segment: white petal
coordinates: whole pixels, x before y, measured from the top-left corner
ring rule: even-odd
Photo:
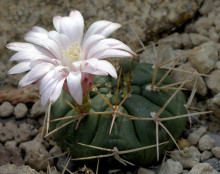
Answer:
[[[27,50],[33,48],[33,44],[28,43],[16,42],[12,42],[14,43],[10,43],[6,45],[7,48],[12,50],[17,51]]]
[[[107,27],[102,31],[98,34],[100,34],[104,35],[106,37],[110,36],[114,31],[121,27],[121,25],[117,23],[113,23]]]
[[[110,49],[106,50],[97,54],[96,56],[95,54],[95,58],[100,59],[107,58],[111,58],[115,57],[120,58],[132,58],[133,56],[129,53],[125,51],[113,49]]]
[[[76,43],[75,42],[79,44],[80,46],[81,44],[81,43],[83,35],[83,29],[79,22],[74,20],[70,17],[62,17],[61,22],[61,32],[67,36],[71,41],[72,43]]]
[[[93,55],[95,55],[106,50],[110,48],[111,47],[105,44],[97,44],[91,48],[88,52],[88,54],[86,58],[86,59],[90,59],[91,58],[95,56]]]
[[[92,24],[89,28],[85,35],[84,40],[88,39],[88,38],[94,34],[100,34],[106,37],[108,37],[113,32],[121,26],[122,25],[115,23],[111,23],[113,22],[102,20],[104,21],[98,21]]]
[[[111,24],[113,22],[103,20],[102,21],[98,21],[93,23],[88,29],[84,37],[84,41],[90,37],[91,36],[95,34],[98,34]]]
[[[117,74],[115,69],[113,65],[109,62],[105,60],[100,60],[93,58],[88,60],[87,59],[87,63],[89,63],[89,65],[85,67],[84,68],[83,72],[87,72],[87,73],[99,75],[106,75],[110,74],[112,77],[117,78]]]
[[[54,67],[52,64],[48,63],[42,63],[37,65],[29,72],[20,80],[19,85],[21,87],[28,85],[34,82],[40,78],[49,71],[50,71],[51,68]]]
[[[61,24],[61,17],[60,16],[57,16],[53,17],[53,24],[56,30],[59,32],[61,31],[60,22]]]
[[[82,88],[81,83],[81,72],[71,72],[67,77],[67,84],[69,91],[71,95],[78,104],[80,105],[82,104],[83,96]]]
[[[58,82],[58,80],[55,80],[57,81],[53,81],[55,82],[51,84],[49,88],[48,88],[42,93],[41,98],[41,103],[44,107],[45,106],[49,98],[51,97],[55,90],[56,86]]]
[[[78,24],[82,30],[82,34],[83,33],[84,27],[84,20],[82,15],[79,11],[75,10],[72,10],[69,15],[73,20],[73,21],[78,23]]]
[[[85,54],[87,54],[88,50],[95,44],[101,40],[105,39],[105,37],[103,35],[95,34],[91,36],[86,40],[82,43],[82,52]]]
[[[53,93],[51,97],[50,98],[51,103],[53,103],[57,100],[61,93],[63,86],[64,82],[66,79],[67,78],[62,78],[64,79],[59,80]]]
[[[127,45],[120,41],[116,39],[110,38],[107,39],[102,40],[98,43],[101,44],[105,44],[109,45],[112,49],[118,49],[127,51],[135,55],[137,54],[133,52]]]
[[[28,61],[23,61],[25,62],[21,62],[16,65],[13,67],[8,71],[8,74],[13,74],[22,73],[31,69],[30,62]]]

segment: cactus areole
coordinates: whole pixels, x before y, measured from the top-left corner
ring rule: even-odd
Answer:
[[[86,115],[81,121],[77,129],[76,130],[77,121],[73,122],[67,126],[60,129],[53,134],[54,137],[59,146],[65,150],[69,150],[73,158],[78,158],[102,155],[113,153],[111,152],[98,149],[78,144],[80,143],[108,149],[112,149],[116,148],[120,151],[135,149],[156,144],[156,125],[154,120],[134,120],[124,116],[116,116],[110,136],[109,133],[113,117],[113,115],[102,114],[104,115]],[[139,118],[152,118],[152,113],[157,113],[163,106],[175,91],[176,90],[151,90],[149,87],[151,84],[154,72],[153,66],[149,64],[145,64],[134,62],[131,72],[130,68],[131,62],[129,61],[124,61],[120,64],[123,70],[120,82],[120,86],[118,94],[118,106],[128,92],[128,88],[133,91],[131,94],[123,103],[119,110],[121,112]],[[157,162],[157,151],[156,147],[119,155],[121,158],[134,164],[142,166],[147,166]],[[114,106],[115,105],[117,85],[117,81],[109,76],[105,77],[97,76],[94,81],[94,85],[101,84],[97,88],[100,93]],[[186,114],[186,110],[184,106],[185,100],[183,93],[180,90],[159,116],[159,118],[171,117]],[[61,97],[52,105],[50,117],[50,120],[70,116],[76,116],[77,114]],[[181,134],[185,126],[186,118],[180,118],[161,122],[176,140],[181,136]],[[111,111],[111,109],[101,96],[95,91],[90,91],[91,107],[90,113]],[[168,141],[170,142],[159,146],[160,157],[164,155],[165,151],[169,150],[174,147],[174,144],[170,137],[163,127],[159,126],[159,144]],[[62,121],[51,122],[50,129],[53,130],[72,120],[70,119],[60,120]],[[160,87],[174,83],[168,75],[160,85]],[[161,70],[158,70],[155,85],[164,76],[165,72]],[[63,92],[62,95],[66,100],[73,104],[72,97]],[[132,73],[131,83],[129,85],[129,77]],[[115,157],[111,157],[107,160],[111,161]]]

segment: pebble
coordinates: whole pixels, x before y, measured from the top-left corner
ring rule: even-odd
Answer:
[[[211,167],[210,164],[206,163],[199,163],[197,164],[192,168],[188,174],[218,174],[218,172]]]
[[[200,9],[199,10],[200,14],[205,15],[209,13],[211,10],[212,12],[213,6],[214,8],[214,4],[213,0],[204,0],[204,1]]]
[[[59,146],[55,145],[54,147],[50,149],[49,153],[53,156],[55,156],[61,154],[62,154],[62,150]]]
[[[213,111],[216,117],[219,118],[220,118],[220,91],[219,93],[214,96],[214,97],[207,100],[207,102],[209,110]]]
[[[193,146],[192,146],[188,148],[186,148],[183,150],[177,151],[179,150],[175,150],[171,152],[171,158],[175,161],[179,161],[182,166],[185,170],[185,168],[188,168],[186,169],[191,168],[195,165],[200,162],[200,157],[201,155],[197,148]]]
[[[220,147],[213,147],[215,148],[211,148],[213,149],[211,150],[214,155],[216,158],[220,159]]]
[[[209,77],[205,78],[206,83],[207,87],[211,90],[213,94],[218,94],[216,93],[220,92],[220,70],[216,70],[212,71],[209,75]]]
[[[0,117],[4,118],[8,117],[12,115],[14,110],[14,106],[10,104],[12,103],[9,102],[5,102],[1,104],[0,109]]]
[[[149,169],[143,168],[142,167],[138,169],[137,174],[155,174],[155,172]]]
[[[210,150],[217,145],[216,144],[216,143],[214,139],[209,135],[204,135],[199,141],[199,148],[201,151],[205,151]]]
[[[220,61],[218,61],[215,66],[215,70],[216,69],[220,70]]]
[[[27,115],[28,109],[26,105],[22,103],[20,103],[16,105],[14,109],[14,114],[17,119],[21,119],[26,117]]]
[[[159,174],[181,174],[183,170],[183,168],[181,164],[177,161],[173,161],[172,159],[168,159],[162,166],[161,170],[160,170]]]
[[[189,141],[190,145],[197,145],[197,143],[198,143],[200,138],[204,135],[207,129],[207,128],[203,126],[198,129],[189,134],[188,139],[188,143]]]
[[[190,36],[191,41],[194,47],[195,46],[199,46],[204,43],[209,41],[209,38],[205,36],[199,34],[193,33],[191,33]]]
[[[202,152],[200,160],[201,160],[202,163],[204,161],[207,160],[213,156],[212,152],[208,151],[203,151],[205,152]]]
[[[13,164],[10,164],[6,165],[0,166],[0,173],[3,174],[41,174],[39,173],[35,170],[31,168],[32,167],[25,165],[27,166],[17,166]]]
[[[36,118],[42,116],[44,116],[46,111],[47,107],[41,105],[40,99],[39,101],[35,102],[35,103],[32,107],[31,112],[31,116],[32,118]]]
[[[47,159],[50,158],[51,158],[51,156],[50,154],[46,149],[41,143],[41,138],[39,133],[39,136],[38,136],[33,140],[26,142],[20,144],[19,148],[25,152],[25,163],[29,164],[30,166],[31,167],[37,170],[43,170],[47,169]],[[53,160],[49,160],[51,166],[53,164]]]
[[[199,49],[201,50],[194,53],[195,54],[190,54],[188,57],[188,59],[191,65],[200,73],[207,74],[212,70],[214,69],[216,62],[217,64],[218,58],[218,51],[216,46],[214,42],[210,41],[212,42],[207,42],[203,44],[199,47],[195,47],[194,49]]]
[[[202,77],[199,75],[198,74],[197,70],[196,70],[188,63],[183,63],[177,68],[186,71],[193,72],[190,76],[189,78],[190,82],[185,83],[183,87],[184,88],[191,90],[193,89],[194,85],[195,82],[198,77],[197,85],[198,83],[198,87],[196,92],[201,95],[204,96],[207,94],[207,88],[205,83]],[[174,80],[174,81],[178,82],[182,82],[183,81],[187,78],[189,74],[184,72],[177,71],[173,71],[171,74],[171,76]]]
[[[203,162],[203,163],[207,163],[211,165],[210,166],[214,169],[219,172],[220,170],[220,165],[219,160],[215,158],[210,158],[212,159],[209,159]]]

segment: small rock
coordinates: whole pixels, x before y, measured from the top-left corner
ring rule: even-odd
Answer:
[[[176,33],[172,34],[160,40],[159,39],[159,43],[170,45],[173,49],[180,49],[182,44],[182,40],[180,35],[179,33]]]
[[[17,129],[16,134],[15,132],[14,137],[16,141],[16,142],[21,143],[27,141],[29,141],[33,135],[37,135],[38,132],[36,128],[35,128],[31,125],[26,123],[22,123],[22,125],[21,123]]]
[[[29,167],[31,166],[17,166],[13,164],[10,164],[6,165],[0,166],[0,173],[3,174],[39,174],[38,172],[31,168]]]
[[[17,144],[17,142],[13,140],[11,141],[7,141],[5,144],[5,148],[9,151],[11,151],[15,149]]]
[[[9,121],[8,123],[7,121],[3,127],[3,124],[0,123],[0,131],[1,129],[0,134],[0,142],[4,142],[8,141],[13,140],[14,136],[15,134],[16,136],[17,126],[14,121]]]
[[[199,47],[200,49],[200,51],[195,52],[195,53],[188,56],[188,59],[191,65],[199,72],[204,74],[208,74],[215,66],[218,60],[218,51],[216,46],[214,42],[208,42],[203,44]],[[198,49],[198,47],[196,47],[193,49]]]
[[[22,103],[20,103],[16,105],[14,109],[14,114],[17,119],[19,119],[23,118],[27,116],[28,109],[26,105]]]
[[[191,33],[190,36],[191,41],[194,46],[199,46],[204,43],[209,41],[209,38],[205,36],[199,34]]]
[[[208,135],[204,135],[199,141],[199,149],[202,151],[211,150],[214,146],[215,148],[216,144],[215,140]]]
[[[177,161],[173,161],[172,159],[168,159],[163,165],[159,173],[160,174],[181,174],[183,170],[183,168],[181,164]]]
[[[218,160],[219,159],[214,158],[210,158],[212,159],[209,159],[203,162],[203,163],[207,163],[211,165],[210,166],[214,169],[219,172],[220,170],[220,164]]]
[[[35,118],[45,115],[46,109],[48,109],[44,106],[42,106],[40,100],[36,102],[35,103],[32,107],[31,112],[31,117],[34,118]]]
[[[59,146],[55,145],[52,149],[50,149],[49,153],[53,156],[55,156],[61,154],[62,154],[62,150]]]
[[[199,8],[199,12],[203,15],[204,15],[208,14],[211,10],[212,12],[213,6],[214,8],[214,4],[213,0],[204,0],[204,1],[200,9]]]
[[[178,140],[178,145],[181,150],[183,150],[185,148],[190,146],[190,144],[187,139],[181,138],[182,139]]]
[[[216,145],[217,147],[220,146],[220,135],[216,134],[214,134],[210,133],[209,135],[216,141]]]
[[[192,168],[188,174],[218,174],[218,172],[211,167],[208,163],[199,163],[197,164]]]
[[[182,174],[188,174],[190,172],[187,170],[183,170]]]
[[[14,108],[11,104],[12,103],[6,102],[5,102],[1,104],[3,105],[0,106],[0,117],[4,118],[7,117],[11,116],[12,112],[13,114]]]
[[[142,168],[139,168],[137,173],[140,174],[155,174],[155,172],[151,170],[144,168],[140,167]]]
[[[188,148],[186,148],[183,150],[177,151],[179,150],[175,150],[171,152],[171,158],[175,161],[179,161],[183,168],[192,168],[195,164],[199,163],[201,154],[200,153],[196,147],[192,146]]]
[[[217,42],[219,41],[219,35],[216,31],[214,27],[212,27],[211,29],[210,27],[209,33],[209,37],[212,41]]]
[[[212,147],[212,152],[216,158],[220,159],[220,147],[214,147],[213,149]]]
[[[216,69],[220,70],[220,61],[218,61],[215,66]]]
[[[212,26],[214,22],[214,19],[205,17],[202,17],[198,19],[195,23],[195,28],[201,28],[205,30],[209,30]]]
[[[216,70],[212,71],[209,75],[210,76],[206,78],[206,83],[207,87],[211,90],[213,94],[218,94],[216,93],[220,92],[220,70]]]
[[[19,148],[23,150],[25,153],[25,163],[29,164],[31,167],[37,170],[42,170],[47,169],[47,161],[44,160],[48,160],[46,159],[51,158],[51,156],[50,154],[41,143],[41,139],[40,136],[37,136],[34,140],[30,141],[20,144]],[[51,166],[53,164],[53,160],[49,160]]]
[[[204,151],[201,155],[201,160],[202,162],[206,160],[207,160],[213,156],[213,154],[209,151]]]
[[[203,79],[195,69],[188,63],[185,63],[181,65],[177,68],[186,71],[193,72],[190,76],[189,78],[190,82],[185,83],[183,87],[184,88],[191,90],[193,89],[196,79],[198,79],[197,84],[198,84],[197,87],[198,87],[196,92],[201,95],[204,96],[207,94],[207,89],[205,83]],[[178,82],[182,82],[183,81],[187,78],[189,74],[184,72],[177,71],[173,71],[171,74],[171,76],[174,80],[174,81]]]

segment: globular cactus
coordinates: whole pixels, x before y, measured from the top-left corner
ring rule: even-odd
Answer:
[[[130,150],[157,144],[169,141],[170,142],[159,146],[160,156],[164,155],[165,151],[170,150],[174,145],[171,137],[176,140],[180,137],[186,122],[186,118],[173,119],[161,122],[165,118],[169,118],[187,113],[184,105],[186,102],[183,93],[179,90],[174,96],[175,89],[162,87],[174,83],[172,79],[167,75],[164,79],[165,72],[159,69],[155,75],[154,67],[149,64],[134,62],[132,67],[130,61],[121,61],[122,73],[120,83],[116,80],[110,77],[96,77],[94,81],[97,91],[93,90],[90,94],[91,100],[91,109],[88,114],[79,115],[71,105],[74,105],[73,99],[64,91],[61,96],[52,106],[50,114],[50,120],[60,120],[51,122],[50,127],[51,131],[58,129],[53,135],[59,146],[70,152],[73,158],[78,158],[102,155],[111,153],[96,148],[92,148],[88,145],[108,149],[112,149],[116,148],[120,151]],[[142,166],[146,166],[156,162],[158,149],[154,146],[153,148],[146,149],[120,155],[121,158],[134,164]],[[152,85],[152,79],[156,76],[154,83]],[[159,88],[155,86],[160,82]],[[158,139],[155,137],[158,132]],[[120,107],[118,111],[116,105]],[[172,98],[169,102],[166,101]],[[156,126],[160,127],[157,130]],[[71,119],[64,119],[66,118],[73,118]],[[164,81],[159,82],[162,79]]]

